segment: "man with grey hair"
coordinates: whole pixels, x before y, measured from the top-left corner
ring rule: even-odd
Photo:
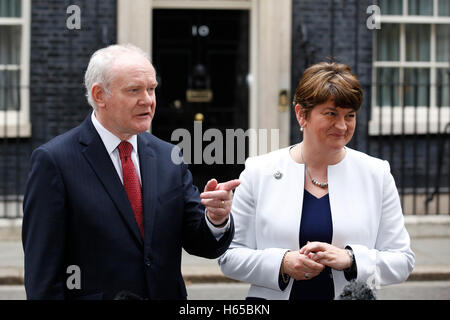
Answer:
[[[192,183],[192,176],[185,163],[178,164],[171,162],[172,145],[157,138],[147,132],[155,113],[156,103],[155,89],[157,85],[155,70],[144,51],[130,45],[114,45],[96,51],[91,58],[85,76],[88,101],[94,109],[81,125],[37,148],[31,156],[31,166],[24,198],[24,213],[22,235],[25,258],[25,286],[28,299],[112,299],[119,293],[125,291],[146,299],[186,299],[186,289],[181,273],[181,253],[183,248],[189,253],[208,258],[217,258],[228,248],[234,233],[233,219],[230,214],[233,191],[239,184],[238,179],[219,184],[215,179],[209,180],[202,195]]]

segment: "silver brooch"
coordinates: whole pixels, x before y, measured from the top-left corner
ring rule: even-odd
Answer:
[[[274,174],[274,178],[278,180],[282,178],[282,173],[280,171],[276,171]]]

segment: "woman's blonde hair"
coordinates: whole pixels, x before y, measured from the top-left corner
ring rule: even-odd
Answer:
[[[334,62],[322,62],[317,64],[313,65],[306,69],[297,87],[294,98],[294,105],[299,104],[302,108],[305,117],[307,118],[314,106],[321,104],[332,98],[336,107],[346,108],[350,108],[357,112],[361,107],[363,96],[361,85],[349,66],[347,65]]]

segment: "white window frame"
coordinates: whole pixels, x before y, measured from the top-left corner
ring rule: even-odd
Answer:
[[[0,25],[21,26],[22,33],[21,44],[21,50],[20,65],[0,65],[0,68],[4,70],[21,70],[20,75],[20,110],[0,110],[0,138],[6,138],[31,137],[31,130],[29,100],[29,86],[30,50],[31,0],[20,0],[22,3],[22,14],[20,18],[0,17]]]
[[[399,93],[399,105],[391,107],[381,107],[377,105],[377,77],[377,68],[382,67],[389,67],[399,69],[399,82],[403,84],[405,67],[425,68],[430,70],[430,88],[436,85],[437,68],[450,68],[450,62],[436,62],[436,25],[441,24],[450,24],[450,17],[446,17],[438,16],[438,0],[434,0],[434,5],[433,16],[416,16],[408,15],[408,0],[403,0],[403,15],[380,15],[381,29],[384,24],[392,23],[400,26],[400,61],[373,61],[372,84],[371,119],[369,123],[369,135],[422,134],[444,132],[446,124],[450,121],[450,106],[445,106],[437,107],[437,100],[436,89],[430,89],[430,106],[406,106],[402,107],[404,98],[402,89]],[[430,52],[430,61],[424,62],[412,62],[406,61],[405,40],[405,24],[427,24],[431,26]],[[374,57],[376,57],[377,49],[376,36],[374,39]]]

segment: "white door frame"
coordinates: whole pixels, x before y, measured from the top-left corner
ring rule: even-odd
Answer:
[[[132,43],[150,54],[152,50],[152,8],[193,9],[237,9],[250,11],[250,73],[248,78],[250,86],[249,99],[249,129],[265,129],[269,131],[258,131],[267,134],[269,145],[265,147],[259,146],[253,135],[249,135],[250,155],[260,154],[289,145],[290,127],[290,114],[291,102],[286,106],[279,106],[279,95],[282,90],[287,90],[289,100],[291,90],[290,86],[291,74],[291,52],[292,6],[291,1],[267,0],[150,0],[133,0],[132,7],[129,0],[118,0],[118,43]]]

